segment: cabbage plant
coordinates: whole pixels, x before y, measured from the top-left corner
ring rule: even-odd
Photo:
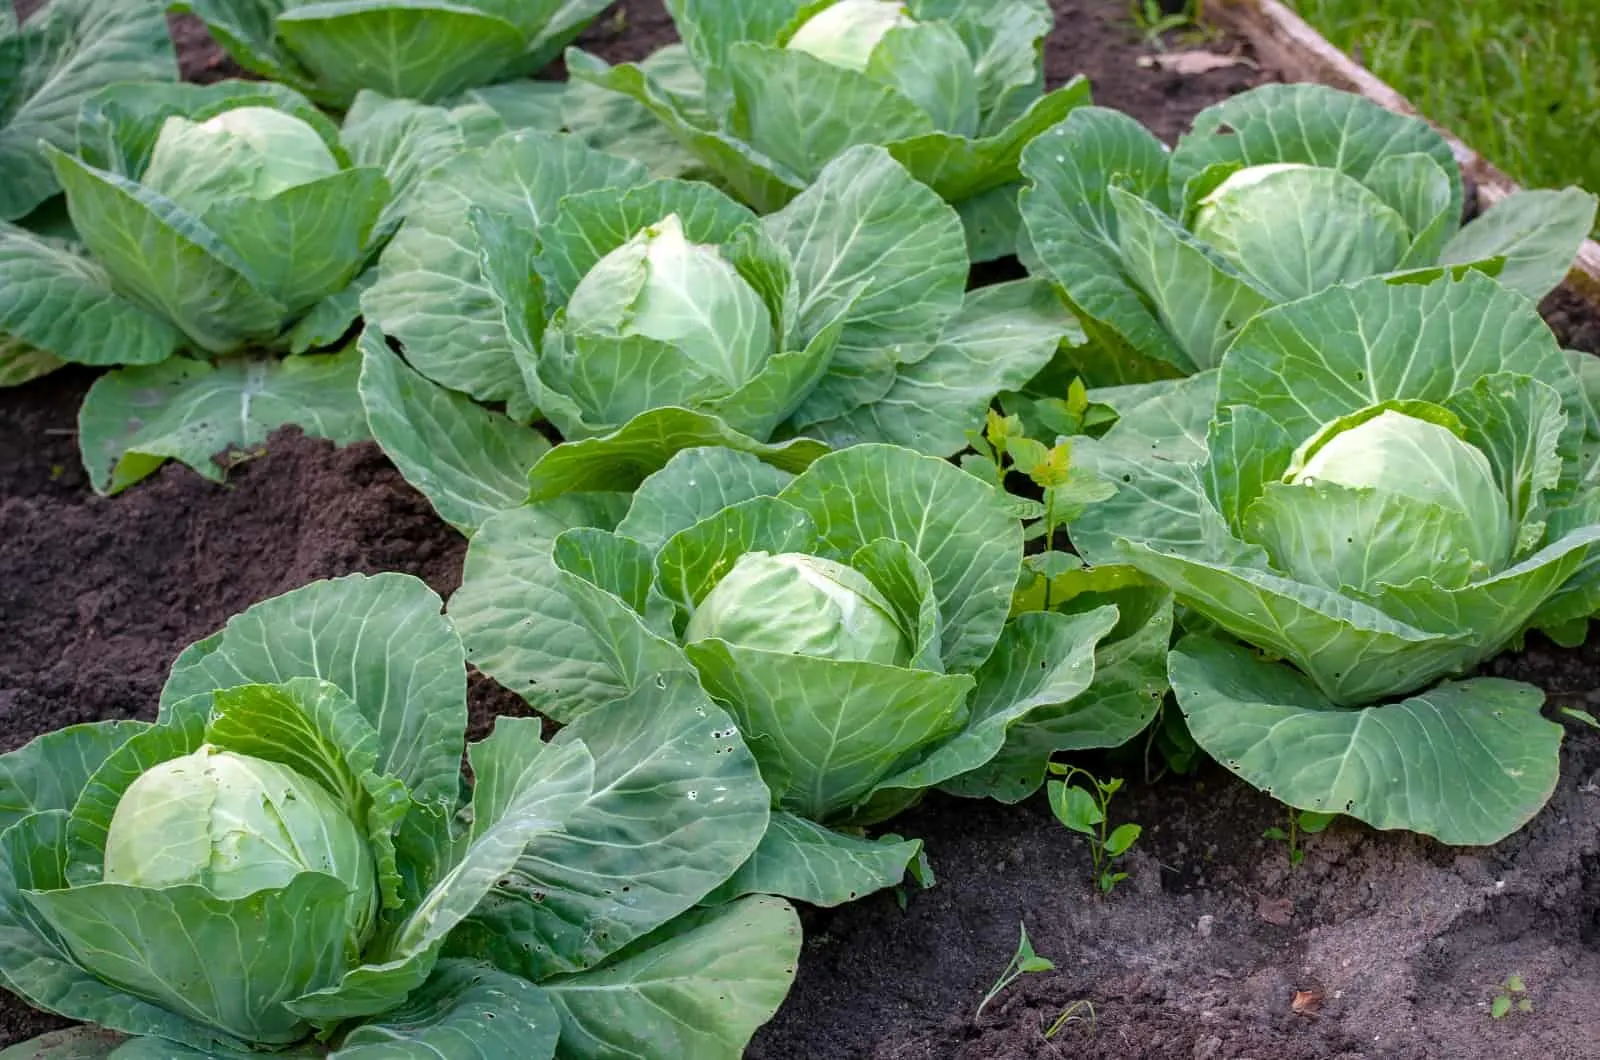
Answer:
[[[1539,299],[1563,279],[1595,219],[1595,196],[1576,189],[1519,191],[1462,226],[1463,190],[1460,171],[1445,140],[1421,119],[1398,115],[1356,95],[1317,85],[1263,85],[1205,109],[1171,152],[1132,118],[1101,108],[1082,108],[1028,146],[1021,165],[1029,185],[1020,198],[1033,270],[1057,283],[1094,341],[1083,351],[1081,367],[1095,383],[1125,383],[1215,368],[1233,337],[1251,317],[1268,308],[1340,284],[1380,275],[1431,275],[1441,269],[1485,271],[1528,298]]]
[[[342,443],[368,437],[355,389],[360,359],[352,349],[301,357],[336,345],[357,317],[362,276],[404,213],[407,192],[423,172],[464,147],[468,134],[482,135],[484,116],[363,97],[340,130],[297,93],[277,85],[224,82],[206,86],[155,83],[115,87],[87,101],[78,120],[76,153],[46,146],[75,231],[71,241],[0,225],[0,345],[45,362],[117,367],[91,387],[80,418],[80,442],[93,487],[111,494],[142,478],[167,458],[179,459],[215,479],[223,473],[212,457],[232,447],[248,450],[285,422]]]
[[[0,109],[0,170],[6,177],[0,184],[0,220],[17,221],[61,190],[40,141],[69,150],[76,144],[74,120],[81,102],[116,82],[178,79],[176,56],[157,0],[49,0],[19,22],[13,4],[0,5]]]
[[[1028,780],[973,775],[1009,747],[1013,771],[1031,772],[1035,788],[1054,749],[1119,745],[1149,723],[1160,697],[1099,694],[1095,653],[1119,623],[1119,606],[1087,596],[1071,605],[1010,615],[1023,560],[1023,528],[1002,493],[949,463],[892,445],[865,444],[826,454],[797,475],[730,448],[698,447],[681,450],[623,501],[581,488],[492,516],[471,540],[462,586],[449,605],[473,663],[556,720],[580,722],[673,673],[696,678],[725,709],[757,760],[772,795],[773,820],[761,847],[718,896],[771,892],[830,906],[900,882],[920,843],[861,832],[911,805],[929,788],[949,784],[965,795],[1026,794]]]
[[[1074,325],[1045,282],[1029,279],[965,294],[969,262],[957,213],[879,147],[854,147],[826,166],[814,184],[780,211],[762,218],[706,183],[650,178],[643,166],[591,149],[578,137],[522,130],[460,155],[425,180],[410,216],[382,256],[376,281],[362,299],[367,326],[362,391],[374,436],[450,522],[469,532],[491,512],[523,503],[534,479],[581,473],[593,477],[596,489],[627,490],[685,446],[722,445],[768,454],[796,470],[828,446],[880,440],[946,456],[966,446],[965,432],[1000,390],[1018,387],[1046,364]],[[569,443],[554,451],[527,423],[541,418]],[[475,406],[468,398],[504,404],[505,415]]]
[[[963,213],[976,261],[1007,255],[1015,251],[1018,161],[1023,145],[1088,100],[1088,84],[1082,77],[1048,93],[1043,90],[1042,44],[1054,21],[1046,0],[834,0],[825,4],[795,0],[669,0],[667,5],[699,78],[669,77],[682,63],[612,65],[572,50],[566,59],[573,78],[631,97],[744,201],[763,213],[778,209],[815,180],[827,164],[849,147],[878,144]]]
[[[1352,815],[1379,827],[1420,831],[1454,844],[1491,844],[1530,820],[1556,785],[1561,729],[1541,716],[1539,691],[1511,680],[1465,676],[1532,626],[1577,632],[1600,605],[1590,561],[1600,534],[1596,420],[1572,367],[1530,302],[1479,273],[1422,284],[1373,278],[1265,310],[1242,328],[1216,369],[1147,390],[1099,442],[1079,441],[1078,458],[1118,486],[1118,494],[1083,513],[1071,526],[1072,542],[1088,562],[1128,564],[1167,585],[1198,620],[1168,659],[1171,683],[1196,742],[1229,769],[1295,808]]]
[[[749,751],[725,734],[732,723],[689,679],[662,680],[543,741],[537,718],[501,718],[486,738],[466,745],[466,674],[461,643],[430,590],[406,575],[380,575],[317,583],[254,606],[176,660],[155,722],[106,721],[63,728],[0,757],[0,918],[7,942],[0,964],[5,986],[39,1007],[89,1025],[18,1047],[27,1056],[241,1059],[258,1055],[516,1060],[636,1055],[734,1058],[787,992],[798,953],[798,923],[785,903],[765,897],[695,909],[754,850],[768,821],[767,795]],[[462,782],[463,751],[474,784]]]
[[[606,0],[353,0],[176,0],[169,9],[197,15],[236,62],[262,77],[290,85],[318,103],[343,110],[363,89],[398,98],[437,102],[482,85],[525,77],[547,65],[606,5]]]

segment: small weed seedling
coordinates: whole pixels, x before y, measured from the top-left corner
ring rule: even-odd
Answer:
[[[1025,925],[1019,922],[1019,944],[1009,963],[982,999],[974,1015],[974,1021],[979,1020],[987,1005],[1022,975],[1051,971],[1055,967],[1052,961],[1036,954],[1027,935]]]
[[[1167,11],[1160,0],[1130,0],[1130,16],[1142,34],[1148,46],[1164,50],[1162,36],[1168,32],[1185,28],[1195,22],[1196,4],[1191,0],[1182,4],[1178,11],[1172,12]]]
[[[1141,835],[1142,829],[1138,824],[1126,823],[1108,832],[1110,803],[1124,782],[1119,778],[1102,781],[1087,771],[1070,765],[1050,763],[1050,772],[1065,779],[1049,781],[1048,798],[1054,815],[1069,829],[1087,837],[1093,861],[1095,883],[1102,893],[1109,893],[1129,874],[1113,870],[1114,863],[1128,851]],[[1087,781],[1087,786],[1074,785],[1073,780],[1080,776]]]
[[[1097,1026],[1097,1016],[1093,1003],[1086,999],[1080,999],[1070,1004],[1042,1035],[1048,1041],[1068,1026],[1075,1023],[1081,1023],[1086,1025],[1091,1035],[1095,1033]]]
[[[1305,853],[1300,843],[1300,836],[1318,834],[1326,829],[1337,815],[1312,811],[1303,811],[1287,806],[1288,829],[1272,826],[1263,831],[1263,838],[1287,843],[1291,867],[1297,867],[1304,859]]]
[[[1526,986],[1521,975],[1513,972],[1499,986],[1491,1004],[1490,1013],[1493,1020],[1501,1020],[1514,1011],[1524,1014],[1531,1014],[1533,1010],[1533,1003],[1526,995]]]
[[[1594,715],[1581,709],[1569,707],[1561,707],[1559,713],[1564,717],[1594,729],[1600,729],[1600,720],[1596,719]]]

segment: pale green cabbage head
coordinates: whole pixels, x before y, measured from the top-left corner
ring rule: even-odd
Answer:
[[[269,107],[247,106],[228,110],[199,123],[180,116],[169,117],[163,125],[141,183],[200,215],[215,202],[236,197],[266,199],[290,189],[340,172],[339,163],[320,135],[305,121]]]
[[[841,563],[802,553],[771,554],[759,551],[742,554],[731,570],[701,602],[687,622],[685,642],[716,638],[741,647],[847,661],[865,661],[904,666],[911,663],[912,648],[882,593],[861,573]]]
[[[149,888],[198,885],[229,901],[266,889],[286,887],[299,873],[319,872],[342,880],[350,890],[348,926],[352,944],[358,948],[370,935],[378,905],[374,861],[364,837],[342,807],[321,784],[276,763],[204,745],[194,752],[153,766],[131,783],[116,807],[109,826],[104,856],[104,882]]]
[[[1478,563],[1495,570],[1508,559],[1514,540],[1508,504],[1486,455],[1442,425],[1387,409],[1375,417],[1338,434],[1317,450],[1291,480],[1297,484],[1327,482],[1350,488],[1378,488],[1462,515],[1460,525],[1472,528],[1464,540],[1456,541]]]
[[[1307,243],[1314,243],[1322,259],[1314,271],[1319,281],[1347,282],[1395,269],[1406,253],[1411,235],[1404,220],[1372,190],[1338,169],[1288,162],[1251,165],[1235,171],[1200,201],[1193,217],[1192,232],[1265,289],[1287,299],[1315,292],[1289,278],[1301,275],[1298,267],[1285,268],[1280,257],[1307,254]]]
[[[626,243],[606,255],[578,283],[566,309],[566,322],[573,331],[642,337],[677,348],[695,374],[705,377],[716,394],[736,390],[757,376],[777,346],[771,316],[762,298],[715,246],[693,243],[687,238],[680,218],[675,214],[639,231]],[[629,388],[635,381],[616,378],[609,384]]]
[[[790,49],[805,52],[834,65],[864,72],[875,48],[891,29],[915,26],[916,22],[908,14],[904,4],[893,0],[840,0],[809,18],[787,43]]]

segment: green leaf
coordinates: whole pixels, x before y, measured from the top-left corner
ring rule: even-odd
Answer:
[[[1081,787],[1058,781],[1051,781],[1047,786],[1049,800],[1053,813],[1062,824],[1074,832],[1092,836],[1096,834],[1096,827],[1104,821],[1104,815],[1091,793]]]
[[[0,169],[7,177],[0,189],[0,220],[18,220],[57,192],[59,185],[39,141],[67,151],[76,147],[76,120],[81,103],[101,89],[120,82],[174,80],[179,76],[172,43],[162,13],[156,4],[107,2],[103,0],[55,0],[36,9],[19,28],[10,8],[0,18],[0,67],[4,67],[4,100],[0,107]]]
[[[1137,824],[1128,823],[1117,827],[1108,836],[1105,842],[1104,848],[1106,855],[1113,858],[1121,856],[1135,843],[1142,833],[1142,828]]]
[[[737,138],[703,124],[704,118],[693,110],[689,101],[669,90],[649,72],[634,63],[611,66],[591,55],[571,48],[565,56],[571,78],[617,92],[640,104],[668,129],[684,148],[700,158],[739,199],[762,213],[780,208],[805,186],[805,179],[760,153]]]
[[[656,178],[682,178],[705,171],[702,161],[647,108],[628,95],[608,90],[586,80],[568,81],[561,114],[566,128],[596,149],[643,163]],[[682,44],[665,45],[644,59],[639,68],[665,90],[677,96],[693,98],[705,94],[704,80]]]
[[[1118,218],[1117,238],[1124,270],[1154,304],[1163,325],[1173,335],[1188,361],[1201,370],[1217,366],[1233,337],[1250,318],[1273,305],[1273,297],[1259,285],[1238,272],[1151,203],[1114,185],[1108,190]],[[1299,249],[1300,243],[1285,237],[1286,248]],[[1293,214],[1297,218],[1307,215],[1303,210]],[[1281,225],[1266,231],[1276,234]]]
[[[487,402],[523,398],[526,388],[505,328],[504,307],[482,272],[480,241],[471,221],[471,207],[504,216],[531,231],[552,220],[562,196],[596,188],[621,189],[646,182],[643,167],[589,149],[575,138],[524,130],[504,135],[485,147],[460,153],[416,186],[406,222],[380,258],[378,282],[363,297],[363,312],[387,334],[401,341],[410,364],[435,382]]]
[[[1096,647],[1093,684],[1074,698],[1059,704],[1037,707],[1008,731],[1005,745],[985,767],[947,782],[942,789],[965,797],[988,797],[1014,803],[1032,794],[1044,781],[1047,763],[1057,752],[1122,746],[1145,729],[1157,715],[1168,687],[1166,662],[1173,624],[1172,597],[1164,588],[1151,585],[1130,568],[1100,567],[1056,578],[1054,605],[1075,612],[1112,602],[1119,608],[1118,626]],[[1095,585],[1101,575],[1110,575],[1121,584]]]
[[[1512,999],[1507,995],[1501,994],[1492,999],[1490,1013],[1492,1018],[1498,1020],[1508,1015],[1512,1007]]]
[[[936,130],[933,117],[912,99],[867,74],[830,63],[804,52],[744,41],[731,45],[719,72],[726,79],[731,101],[726,118],[727,131],[756,152],[809,181],[815,181],[825,166],[854,147],[906,139]]]
[[[447,101],[452,117],[461,125],[469,146],[480,146],[502,132],[529,129],[545,132],[559,132],[564,126],[564,115],[571,86],[564,82],[521,79],[475,87]]]
[[[1407,699],[1358,710],[1339,709],[1302,676],[1285,665],[1264,662],[1248,649],[1193,635],[1181,641],[1169,660],[1172,683],[1196,742],[1223,765],[1284,803],[1301,809],[1348,814],[1378,828],[1420,832],[1454,845],[1492,845],[1518,829],[1544,805],[1556,783],[1561,726],[1541,717],[1542,694],[1530,686],[1489,677],[1446,683]]]
[[[1122,266],[1117,215],[1110,192],[1114,186],[1143,197],[1155,209],[1165,211],[1168,154],[1164,146],[1137,121],[1118,112],[1096,107],[1080,107],[1052,129],[1041,134],[1022,151],[1020,170],[1029,184],[1018,197],[1028,241],[1044,273],[1061,287],[1082,320],[1090,341],[1107,348],[1102,382],[1134,382],[1196,370],[1193,362],[1148,307]]]
[[[691,614],[745,552],[761,551],[774,554],[804,552],[814,540],[815,526],[805,512],[770,496],[759,496],[724,507],[669,538],[659,549],[655,557],[655,568],[661,589],[676,604],[683,615]]]
[[[775,444],[764,443],[738,433],[714,416],[679,408],[662,408],[643,413],[609,435],[568,442],[553,449],[536,463],[529,475],[530,501],[548,500],[573,492],[596,491],[630,492],[679,452],[696,447],[719,446],[754,455],[777,469],[800,472],[830,449],[816,439],[798,438]]]
[[[809,513],[829,558],[846,561],[861,547],[883,537],[904,542],[924,562],[933,580],[943,622],[943,659],[951,671],[974,670],[987,659],[1000,636],[1021,564],[1022,534],[1020,524],[1008,515],[999,495],[991,487],[946,462],[889,445],[859,445],[821,458],[783,490],[779,498]]]
[[[1444,245],[1459,224],[1459,217],[1451,214],[1452,179],[1434,157],[1421,153],[1386,157],[1373,166],[1362,183],[1404,218],[1411,235],[1411,243],[1398,267],[1407,269],[1436,263]]]
[[[563,831],[537,836],[451,941],[453,950],[481,955],[498,966],[541,983],[551,974],[579,972],[595,965],[693,907],[750,857],[767,828],[769,795],[730,718],[707,698],[690,675],[669,674],[646,682],[633,694],[577,719],[550,742],[552,751],[582,742],[596,761],[593,794],[565,818]]]
[[[250,268],[256,287],[286,307],[289,315],[298,315],[322,299],[347,287],[364,267],[373,246],[375,229],[390,197],[389,183],[380,169],[352,167],[322,179],[291,187],[268,199],[233,198],[217,203],[205,211],[204,221]]]
[[[70,956],[56,934],[20,892],[65,888],[67,811],[47,810],[22,819],[0,835],[0,937],[8,953],[3,972],[5,986],[39,1008],[127,1034],[156,1034],[170,1043],[180,1041],[233,1056],[228,1047],[242,1044],[180,1014],[120,991],[83,970]]]
[[[1119,562],[1114,541],[1137,532],[1139,540],[1167,553],[1252,563],[1265,558],[1259,549],[1231,539],[1227,523],[1209,499],[1202,477],[1206,455],[1206,431],[1216,405],[1217,374],[1206,371],[1163,388],[1159,394],[1123,410],[1122,417],[1101,440],[1074,439],[1074,456],[1080,464],[1116,485],[1117,493],[1079,514],[1069,529],[1077,552],[1092,563],[1111,564]]]
[[[961,309],[968,268],[964,230],[956,213],[880,148],[864,146],[849,150],[827,165],[812,185],[784,209],[764,219],[765,232],[788,251],[794,266],[797,312],[787,347],[802,346],[844,314],[844,324],[829,372],[796,413],[793,422],[802,426],[830,419],[883,396],[891,386],[897,365],[926,357],[950,319]]]
[[[103,721],[69,726],[37,737],[20,748],[0,756],[0,833],[30,814],[56,810],[70,810],[87,782],[109,754],[133,736],[148,728],[148,723],[137,721]]]
[[[1510,373],[1497,373],[1479,378],[1470,388],[1453,395],[1443,406],[1461,419],[1464,439],[1475,446],[1488,458],[1502,493],[1509,502],[1512,523],[1522,528],[1517,545],[1518,556],[1537,545],[1545,529],[1544,512],[1548,495],[1558,487],[1563,476],[1562,439],[1566,426],[1559,392],[1537,379]]]
[[[231,619],[222,631],[189,647],[177,659],[160,698],[163,718],[188,697],[242,684],[279,682],[295,677],[318,677],[335,685],[348,694],[379,734],[378,771],[400,777],[418,802],[452,804],[457,795],[466,716],[464,655],[458,636],[441,614],[441,600],[418,579],[398,573],[371,576],[355,575],[315,583],[257,604]]]
[[[381,169],[391,190],[377,229],[387,233],[404,218],[413,193],[431,171],[468,147],[461,127],[452,112],[442,107],[423,105],[411,100],[393,100],[376,92],[365,90],[358,93],[345,117],[340,135],[356,166]]]
[[[1445,264],[1477,262],[1501,256],[1507,260],[1497,279],[1505,286],[1537,301],[1564,279],[1582,243],[1595,224],[1596,196],[1575,187],[1561,190],[1521,190],[1495,204],[1451,238],[1438,259]]]
[[[340,801],[351,820],[365,827],[386,907],[400,904],[400,879],[392,836],[410,805],[409,794],[396,778],[377,775],[379,736],[351,699],[335,686],[315,678],[299,677],[280,684],[243,685],[216,691],[206,729],[207,742],[232,752],[282,764],[302,776],[315,780]]]
[[[215,899],[204,887],[187,885],[155,889],[102,883],[23,893],[90,971],[138,996],[154,998],[168,1008],[253,1043],[290,1043],[308,1030],[284,1005],[309,987],[314,989],[339,977],[345,962],[348,892],[344,882],[322,873],[304,872],[284,887],[263,889],[236,900]]]
[[[688,645],[685,649],[710,693],[729,708],[761,765],[762,776],[773,792],[774,806],[822,823],[847,821],[904,759],[959,732],[968,717],[966,701],[974,680],[963,674],[942,674],[868,662],[851,662],[746,648],[711,638]]]
[[[892,27],[873,48],[864,72],[867,77],[887,86],[922,110],[931,120],[934,128],[959,137],[975,136],[980,122],[977,73],[964,41],[948,24],[923,20],[914,25]]]
[[[798,917],[786,901],[755,895],[715,909],[693,911],[596,970],[543,983],[562,1018],[561,1056],[573,1060],[616,1060],[630,1056],[692,1056],[699,1060],[738,1060],[757,1028],[770,1019],[790,989],[802,941]]]
[[[224,481],[226,466],[213,460],[231,449],[248,452],[264,444],[271,432],[284,425],[299,426],[309,435],[345,445],[371,437],[358,398],[359,353],[354,346],[339,352],[266,360],[231,359],[215,363],[176,358],[154,365],[116,370],[97,379],[86,396],[79,417],[79,442],[92,485],[103,494],[115,494],[154,472],[167,459],[177,459],[212,481]]]
[[[1022,226],[1018,197],[1022,187],[1019,181],[959,201],[954,204],[966,232],[968,257],[974,265],[1018,255]]]
[[[803,6],[801,0],[759,0],[753,3],[729,5],[716,0],[666,0],[665,5],[696,65],[702,68],[718,67],[726,64],[731,47],[742,40],[775,44],[786,29],[790,28]]]
[[[399,1007],[370,1022],[351,1029],[338,1049],[329,1053],[329,1060],[391,1060],[398,1056],[426,1056],[446,1060],[493,1060],[514,1055],[519,1060],[552,1060],[560,1032],[560,1020],[548,996],[526,980],[478,962],[459,960],[440,960],[429,979]]]
[[[1123,547],[1124,560],[1172,589],[1178,602],[1195,610],[1234,636],[1294,662],[1312,677],[1330,698],[1344,705],[1357,705],[1424,686],[1481,658],[1486,648],[1469,631],[1435,632],[1402,621],[1357,598],[1295,581],[1255,567],[1234,566],[1162,553],[1145,543]],[[1432,596],[1443,592],[1430,585]]]
[[[634,491],[626,514],[617,526],[617,532],[656,551],[675,534],[724,509],[756,497],[777,495],[793,478],[790,473],[766,463],[750,453],[722,447],[708,446],[681,450],[672,456],[661,469],[647,476]]]
[[[967,426],[980,419],[998,392],[1020,388],[1050,361],[1061,341],[1077,330],[1073,319],[1047,283],[1030,278],[978,289],[967,296],[961,311],[950,320],[929,356],[900,368],[889,391],[880,398],[841,417],[814,425],[810,430],[839,448],[862,441],[890,442],[936,456],[950,456],[965,447]]]
[[[0,1051],[0,1060],[108,1060],[128,1039],[124,1035],[94,1027],[80,1025],[48,1033]]]
[[[361,316],[360,300],[367,289],[377,280],[377,267],[369,267],[347,285],[313,305],[290,330],[284,337],[290,353],[296,355],[333,346],[349,332]]]
[[[387,348],[381,332],[370,326],[363,334],[359,347],[362,355],[360,394],[372,434],[407,480],[425,496],[444,520],[470,537],[492,514],[520,506],[527,496],[528,471],[551,446],[538,432],[477,404],[465,396],[433,384]]]
[[[1074,110],[1089,103],[1090,87],[1088,80],[1078,75],[1065,85],[1033,101],[1027,110],[995,133],[976,140],[941,131],[900,140],[887,144],[889,152],[918,178],[953,204],[1010,184],[1020,179],[1020,160],[1026,145],[1066,118]]]
[[[166,198],[116,174],[96,168],[57,150],[52,156],[57,176],[66,193],[73,224],[94,256],[122,291],[175,323],[194,344],[211,353],[227,353],[250,341],[270,339],[282,328],[288,309],[270,295],[237,253],[191,215]]]
[[[467,645],[468,658],[476,666],[559,722],[567,722],[626,693],[626,689],[583,617],[564,591],[553,557],[554,539],[573,526],[614,524],[626,502],[612,495],[587,494],[510,510],[491,517],[482,525],[469,546],[460,588],[450,601],[450,616]]]
[[[1432,591],[1460,588],[1472,580],[1474,557],[1461,543],[1473,540],[1474,530],[1499,513],[1474,513],[1420,500],[1385,489],[1350,489],[1328,481],[1303,486],[1271,482],[1246,515],[1247,536],[1266,547],[1276,569],[1287,571],[1300,581],[1382,605],[1384,586],[1400,586],[1419,578],[1426,579]]]
[[[339,983],[295,999],[287,1006],[297,1014],[323,1024],[387,1012],[425,981],[448,934],[476,909],[493,888],[500,886],[529,843],[558,829],[593,794],[596,764],[581,742],[571,741],[559,748],[545,748],[538,743],[538,720],[506,719],[516,724],[500,724],[493,735],[470,749],[474,775],[486,774],[490,782],[483,798],[475,794],[472,806],[472,827],[456,858],[406,912],[406,917],[367,962],[349,971]],[[522,745],[513,749],[505,745],[514,739]]]
[[[844,834],[789,813],[775,812],[765,836],[749,860],[706,901],[715,905],[748,894],[779,895],[820,907],[834,907],[902,882],[909,864],[922,850],[921,840],[904,841],[887,837],[875,840]]]
[[[64,366],[66,362],[45,351],[34,348],[25,343],[0,334],[0,387],[19,386],[49,374]]]
[[[917,789],[941,784],[988,764],[1002,748],[1012,727],[1025,724],[1034,710],[1056,711],[1085,691],[1094,679],[1095,648],[1117,623],[1116,609],[1105,607],[1073,616],[1047,612],[1021,614],[1009,624],[988,661],[976,672],[977,685],[970,702],[970,712],[963,730],[908,768],[885,781],[883,787]]]
[[[286,46],[315,79],[316,93],[326,104],[347,105],[361,89],[371,89],[393,97],[435,101],[475,85],[499,79],[500,73],[520,57],[527,44],[527,35],[516,25],[487,9],[449,0],[326,0],[290,6],[275,17],[275,30]]]

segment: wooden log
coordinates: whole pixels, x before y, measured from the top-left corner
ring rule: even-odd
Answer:
[[[1263,65],[1294,81],[1311,81],[1354,92],[1398,113],[1422,117],[1406,98],[1326,40],[1321,34],[1278,0],[1202,0],[1202,19],[1248,41]],[[1479,209],[1486,209],[1520,189],[1516,183],[1446,129],[1430,122],[1445,137],[1465,176],[1477,187]],[[1591,238],[1583,243],[1567,279],[1568,286],[1592,303],[1600,306],[1600,244]]]

